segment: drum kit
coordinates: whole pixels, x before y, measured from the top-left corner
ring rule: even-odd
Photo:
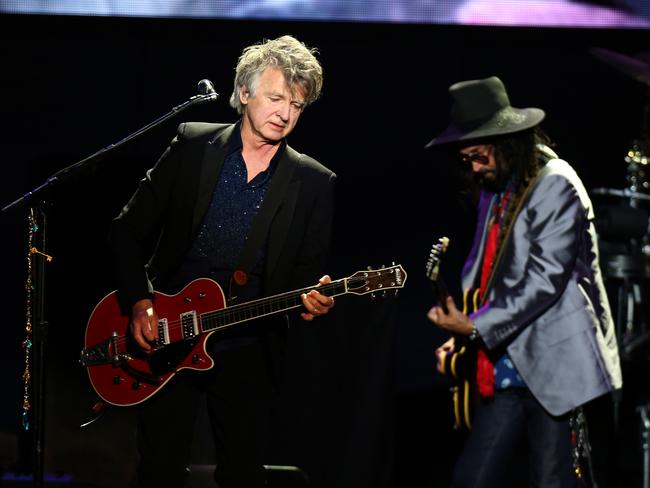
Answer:
[[[626,165],[626,177],[627,187],[622,189],[608,188],[594,188],[591,193],[599,197],[595,199],[597,210],[596,228],[599,234],[602,266],[605,279],[612,281],[617,285],[617,322],[619,345],[623,359],[629,358],[637,349],[650,346],[650,332],[645,311],[648,303],[643,295],[647,291],[650,278],[650,133],[648,125],[649,100],[644,109],[641,137],[635,141],[623,159]],[[632,57],[601,48],[593,48],[592,55],[650,88],[650,53]]]
[[[650,327],[648,320],[650,297],[650,90],[643,111],[641,136],[633,144],[623,159],[626,165],[626,189],[596,188],[591,191],[596,196],[594,200],[597,208],[596,229],[599,235],[602,269],[612,302],[616,302],[615,315],[619,348],[624,368],[624,384],[626,364],[634,365],[628,369],[639,371],[642,401],[638,403],[635,409],[640,417],[640,434],[643,457],[643,488],[650,488],[650,406],[647,387],[650,383]],[[641,53],[633,57],[596,47],[591,53],[598,59],[650,88],[650,52]]]

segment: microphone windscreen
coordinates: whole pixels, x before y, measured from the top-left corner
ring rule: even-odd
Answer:
[[[198,90],[199,94],[204,95],[216,94],[216,92],[212,83],[209,79],[203,79],[198,82]]]

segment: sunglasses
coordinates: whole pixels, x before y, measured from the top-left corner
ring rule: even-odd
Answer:
[[[460,157],[461,162],[467,164],[472,164],[474,161],[482,165],[485,165],[489,163],[489,157],[476,152],[473,153],[465,154],[461,154]]]

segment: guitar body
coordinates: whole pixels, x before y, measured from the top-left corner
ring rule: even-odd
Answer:
[[[454,335],[454,350],[447,354],[442,364],[443,373],[451,377],[454,381],[454,385],[451,389],[452,394],[455,428],[462,430],[471,430],[473,416],[478,400],[478,391],[476,380],[477,348],[466,336]],[[465,291],[463,298],[463,313],[469,315],[478,308],[479,292],[478,288]]]
[[[205,342],[212,333],[202,334],[201,314],[225,308],[225,297],[220,286],[211,279],[202,278],[193,281],[177,294],[171,295],[156,292],[154,299],[155,307],[161,324],[166,324],[165,333],[161,333],[163,329],[159,326],[160,342],[151,354],[145,354],[131,338],[128,330],[130,318],[122,315],[115,292],[110,293],[100,301],[93,311],[87,325],[82,361],[86,365],[91,384],[99,396],[108,403],[123,406],[138,404],[152,396],[178,372],[183,369],[207,370],[213,367],[215,361],[206,353]]]
[[[475,381],[476,367],[476,351],[474,347],[466,337],[462,336],[454,336],[454,342],[455,346],[454,351],[448,354],[443,361],[442,366],[442,372],[453,379],[454,384],[451,388],[453,405],[454,423],[454,428],[462,430],[471,430],[473,416],[476,404],[478,400],[478,392]]]

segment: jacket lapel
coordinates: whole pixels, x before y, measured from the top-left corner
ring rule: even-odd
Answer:
[[[235,125],[234,125],[220,132],[210,141],[205,145],[201,166],[201,171],[197,197],[192,215],[191,238],[196,235],[211,201],[216,183],[225,159],[227,144],[233,132]]]
[[[271,276],[287,237],[300,189],[300,181],[292,181],[293,174],[299,164],[300,154],[287,145],[283,154],[280,159],[278,166],[259,213],[253,225],[252,232],[256,232],[257,226],[264,227],[264,231],[257,231],[263,235],[268,235],[268,242],[266,270],[266,277]]]
[[[482,265],[483,257],[488,226],[489,217],[496,202],[496,196],[487,192],[481,192],[478,207],[477,223],[478,222],[472,247],[463,267],[462,276],[462,286],[463,290],[468,290],[477,287],[480,282],[479,278]]]

